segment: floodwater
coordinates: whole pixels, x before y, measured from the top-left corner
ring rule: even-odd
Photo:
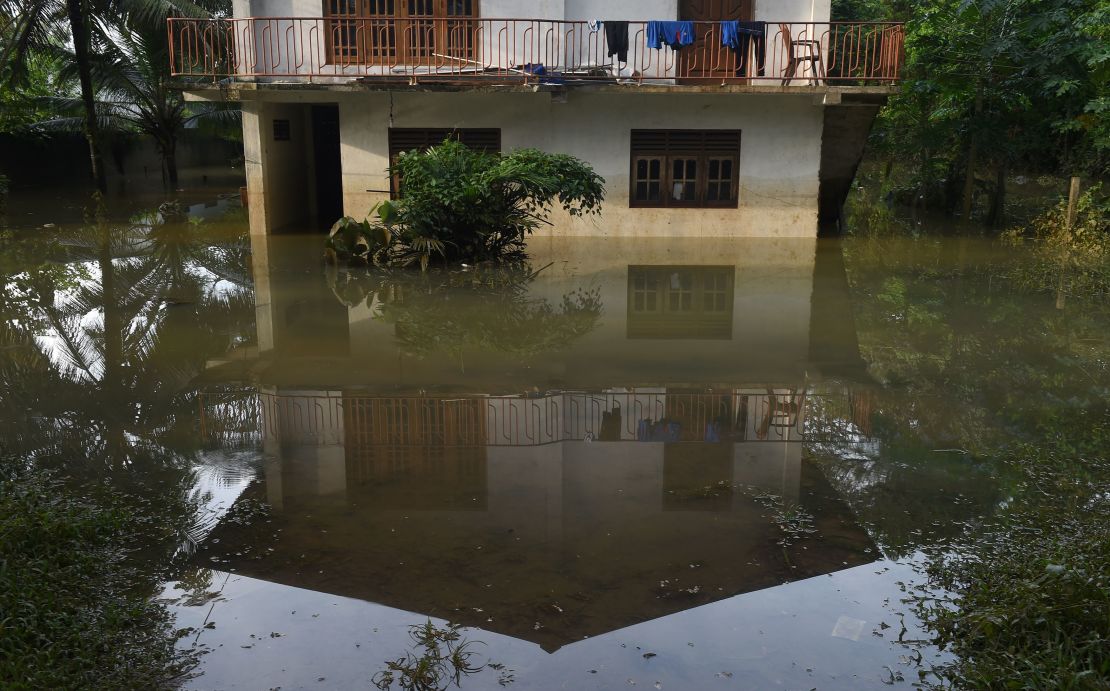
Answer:
[[[164,505],[172,558],[150,557],[152,577],[185,634],[181,647],[203,652],[188,689],[369,688],[388,662],[416,652],[410,626],[457,624],[483,670],[461,678],[463,688],[574,689],[841,689],[910,687],[943,653],[931,648],[906,599],[927,552],[1006,505],[1008,479],[987,452],[997,440],[1019,437],[1029,416],[1093,406],[1107,397],[1107,315],[1016,287],[1027,256],[984,240],[536,240],[529,270],[383,275],[325,268],[320,236],[249,237],[232,189],[186,200],[176,210],[132,209],[101,222],[47,224],[49,208],[21,203],[0,246],[4,452],[60,468],[76,482],[111,481]]]

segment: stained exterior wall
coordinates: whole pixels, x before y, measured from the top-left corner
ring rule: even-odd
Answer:
[[[554,98],[550,93],[500,93],[465,91],[454,93],[289,91],[255,95],[256,100],[245,105],[248,187],[263,202],[253,199],[252,232],[263,233],[303,221],[301,211],[312,207],[308,179],[312,156],[293,156],[294,148],[269,142],[273,118],[284,109],[307,122],[308,106],[290,104],[338,103],[340,109],[344,204],[346,214],[360,218],[376,203],[388,197],[388,131],[390,127],[501,128],[503,151],[529,147],[574,155],[591,163],[607,180],[608,195],[601,218],[573,219],[560,213],[553,218],[558,233],[576,235],[649,236],[815,237],[817,224],[823,108],[812,94],[768,94],[638,93],[631,87],[621,93],[574,90]],[[630,135],[631,129],[741,129],[739,209],[629,209]],[[632,18],[677,17],[678,0],[602,2],[598,0],[481,0],[482,15],[492,17],[530,17],[548,19]],[[799,21],[828,20],[829,0],[756,1],[756,19]],[[320,16],[322,0],[236,0],[235,14],[261,16]]]
[[[595,94],[571,91],[565,103],[554,101],[549,94],[454,93],[450,94],[349,94],[340,100],[345,212],[359,218],[386,194],[369,190],[388,190],[388,131],[392,117],[393,127],[465,128],[501,127],[503,151],[529,147],[573,155],[588,161],[607,181],[608,193],[601,218],[573,219],[558,213],[554,218],[559,233],[575,235],[633,236],[680,236],[815,237],[823,109],[808,95]],[[629,209],[630,130],[645,129],[741,129],[740,200],[738,209]]]

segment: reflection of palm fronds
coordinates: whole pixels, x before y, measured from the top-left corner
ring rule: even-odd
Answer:
[[[1,367],[7,390],[29,392],[14,420],[48,420],[49,429],[36,440],[27,435],[17,447],[30,454],[37,443],[52,439],[75,449],[74,458],[103,459],[125,466],[139,459],[179,463],[181,451],[200,446],[193,434],[197,398],[187,388],[209,356],[245,339],[254,314],[249,288],[212,274],[196,257],[224,268],[227,275],[245,275],[245,269],[232,267],[232,258],[243,255],[236,249],[203,248],[195,235],[164,227],[129,226],[117,228],[99,223],[59,236],[68,256],[88,267],[71,285],[46,285],[44,298],[19,304],[28,314],[12,314],[7,323],[34,323],[42,335],[35,339],[23,334],[23,349],[32,344],[36,367]],[[188,339],[165,338],[166,333],[184,328]],[[47,396],[43,383],[51,382]]]

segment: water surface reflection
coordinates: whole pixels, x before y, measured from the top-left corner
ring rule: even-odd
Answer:
[[[620,685],[859,688],[916,679],[917,662],[896,640],[923,638],[899,599],[918,552],[989,516],[1013,494],[980,442],[1018,434],[1031,417],[1047,419],[1106,399],[1095,355],[1106,339],[1097,313],[1058,313],[1050,301],[997,287],[1014,258],[986,245],[829,244],[803,241],[536,241],[530,268],[498,277],[482,268],[425,276],[327,272],[315,237],[245,238],[239,222],[184,223],[142,214],[124,227],[94,223],[78,232],[5,238],[1,406],[5,452],[61,469],[73,482],[108,480],[161,507],[156,540],[172,544],[174,573],[165,594],[206,655],[193,687],[328,686],[362,685],[406,644],[405,626],[429,618],[471,625],[491,657],[514,667],[517,688],[610,688]],[[474,688],[497,686],[494,676],[470,680]]]
[[[875,544],[806,450],[807,439],[841,429],[867,439],[874,386],[863,365],[849,311],[825,312],[851,304],[840,250],[805,241],[611,243],[598,252],[558,243],[536,248],[531,266],[512,275],[467,271],[419,276],[308,270],[303,259],[316,240],[283,236],[253,239],[258,344],[209,362],[199,403],[202,436],[210,446],[263,449],[262,475],[243,497],[270,508],[266,523],[225,521],[200,548],[195,564],[235,574],[228,583],[269,583],[281,587],[374,603],[390,612],[412,612],[481,629],[483,639],[529,642],[550,653],[657,619],[664,631],[670,618],[739,596],[881,561]],[[813,645],[829,637],[842,613],[809,632]],[[237,619],[250,618],[233,600],[219,607]]]

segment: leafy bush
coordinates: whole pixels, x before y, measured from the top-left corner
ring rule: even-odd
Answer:
[[[604,194],[604,181],[589,165],[570,156],[525,149],[505,155],[477,152],[456,141],[449,140],[426,151],[401,154],[391,172],[400,181],[401,199],[380,204],[370,214],[378,217],[361,222],[346,217],[335,225],[328,242],[329,257],[354,263],[382,265],[407,265],[417,262],[425,269],[436,255],[444,261],[484,261],[523,257],[526,238],[546,221],[556,204],[574,217],[599,213]]]
[[[139,520],[110,495],[79,499],[61,484],[25,469],[0,466],[0,687],[14,689],[81,688],[158,688],[167,686],[183,671],[184,661],[175,654],[175,638],[168,611],[149,597],[153,585],[128,564],[126,549],[140,533]]]
[[[1032,243],[1037,260],[1031,267],[1017,275],[1018,282],[1035,290],[1052,290],[1088,300],[1102,300],[1110,297],[1110,199],[1099,184],[1092,187],[1078,200],[1076,222],[1070,227],[1067,222],[1067,205],[1065,201],[1035,220],[1029,228],[1010,231],[1006,239],[1015,244]]]
[[[1036,444],[1022,444],[1004,454],[1007,465],[1020,475],[1016,498],[997,520],[971,535],[966,543],[935,554],[928,565],[929,586],[940,591],[939,597],[919,597],[918,611],[937,634],[937,642],[957,655],[955,662],[935,671],[948,688],[1106,689],[1110,681],[1110,464],[1104,456],[1110,441],[1110,418],[1105,411],[1077,415],[1071,426]]]

